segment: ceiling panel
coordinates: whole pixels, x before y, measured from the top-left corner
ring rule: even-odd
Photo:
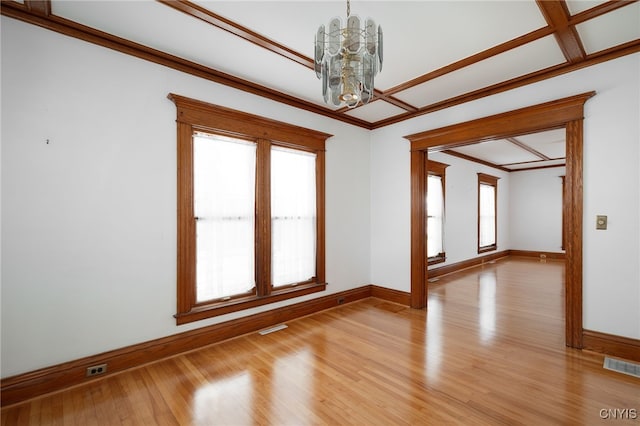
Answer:
[[[360,107],[346,111],[347,115],[362,119],[371,122],[375,122],[390,116],[395,116],[406,111],[385,101],[376,101]]]
[[[52,1],[52,13],[67,19],[81,23],[90,27],[170,53],[183,57],[188,53],[182,50],[183,46],[201,45],[200,38],[210,39],[207,26],[186,16],[178,16],[170,9],[157,2],[143,1],[132,2],[120,1]],[[184,31],[184,27],[189,27],[190,31]]]
[[[505,167],[511,170],[524,170],[528,169],[546,167],[561,166],[565,166],[565,160],[561,159],[562,160],[539,161],[532,163],[513,164]]]
[[[569,0],[566,2],[568,8],[571,15],[575,15],[579,13],[590,9],[606,2],[607,1],[600,1],[578,0]]]
[[[372,2],[370,10],[356,2],[352,2],[352,11],[365,10],[374,17],[384,30],[384,52],[385,62],[383,70],[376,79],[376,87],[385,90],[422,75],[483,51],[546,25],[543,17],[533,0],[512,2],[458,1],[454,2],[440,1],[405,1],[391,2],[395,6],[389,9],[388,2]]]
[[[579,35],[583,42],[584,47],[587,54],[598,52],[634,39],[640,39],[640,3],[635,3],[628,6],[618,9],[607,14],[587,21],[576,26]]]
[[[497,140],[493,141],[483,142],[471,145],[455,148],[454,151],[479,159],[493,163],[498,165],[515,163],[520,162],[538,161],[540,158],[521,148],[505,140]]]
[[[394,95],[398,98],[409,103],[420,107],[469,92],[561,63],[566,61],[553,36],[548,36],[525,45],[437,78]]]
[[[565,158],[566,154],[566,130],[564,128],[554,130],[519,136],[515,138],[526,145],[550,158]]]
[[[306,67],[207,23],[170,8],[158,2],[145,1],[129,2],[114,1],[82,2],[63,2],[54,2],[55,13],[67,18],[88,23],[93,27],[124,38],[133,39],[144,45],[279,91],[285,93],[295,93],[298,98],[335,110],[337,107],[325,105],[322,97],[320,83],[313,71]],[[145,16],[145,20],[140,20],[139,16]]]

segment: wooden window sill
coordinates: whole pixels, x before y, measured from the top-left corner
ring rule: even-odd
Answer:
[[[497,246],[495,245],[491,246],[490,246],[478,248],[478,254],[483,253],[490,252],[488,251],[493,251],[497,250]]]
[[[326,290],[326,283],[306,283],[275,290],[270,295],[264,296],[258,296],[254,295],[225,301],[198,305],[193,307],[190,311],[174,315],[177,325],[181,325],[200,320],[230,313],[285,300],[304,295]]]

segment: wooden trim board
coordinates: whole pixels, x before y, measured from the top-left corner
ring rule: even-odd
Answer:
[[[106,376],[225,340],[266,328],[340,305],[371,297],[373,286],[368,285],[361,287],[325,296],[256,314],[189,331],[137,344],[6,378],[0,381],[0,404],[4,406],[13,404],[48,393],[58,391],[69,387],[86,383]],[[87,378],[85,374],[88,367],[107,363],[107,374]],[[377,292],[379,298],[395,292],[393,290]],[[398,300],[394,295],[392,302]]]
[[[565,343],[572,348],[582,348],[583,296],[582,292],[583,200],[583,129],[584,103],[596,93],[588,92],[573,96],[448,126],[405,136],[411,143],[411,165],[410,169],[411,199],[411,306],[415,308],[427,308],[426,285],[429,273],[425,256],[426,248],[425,227],[426,217],[424,181],[425,175],[423,164],[430,150],[439,150],[468,145],[479,142],[533,133],[544,130],[564,128],[566,135],[567,162],[566,167],[565,187],[563,198],[566,242],[565,297]]]
[[[583,349],[634,361],[640,362],[640,340],[614,335],[588,330],[583,330]]]
[[[567,255],[563,252],[556,252],[538,251],[516,250],[509,250],[509,255],[514,256],[527,257],[538,258],[542,260],[546,259],[549,260],[565,260]]]
[[[172,356],[286,322],[341,305],[370,297],[374,297],[407,306],[412,302],[410,293],[373,285],[366,286],[325,296],[253,315],[205,327],[95,355],[3,379],[0,382],[1,406],[7,406],[49,393],[54,392],[100,379],[104,377]],[[633,339],[583,329],[584,349],[640,362],[640,341]],[[85,377],[86,367],[107,363],[108,371],[106,375],[90,378]]]
[[[473,258],[447,265],[436,268],[429,269],[428,274],[430,278],[433,278],[457,272],[470,268],[482,265],[487,262],[509,256],[509,250],[505,250],[490,254]]]

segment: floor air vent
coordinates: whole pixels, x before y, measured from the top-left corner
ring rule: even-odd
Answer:
[[[264,335],[278,331],[284,329],[288,328],[289,327],[285,324],[281,324],[276,326],[259,331],[260,336],[261,335]]]
[[[629,375],[640,378],[640,364],[636,364],[629,362],[611,358],[605,357],[604,363],[603,367],[606,369]]]

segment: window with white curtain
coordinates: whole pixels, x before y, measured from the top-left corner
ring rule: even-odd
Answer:
[[[271,233],[272,249],[271,254],[272,262],[272,285],[275,287],[308,281],[316,276],[316,154],[283,148],[275,146],[271,150]]]
[[[219,136],[196,133],[194,137],[194,213],[196,221],[196,298],[198,302],[253,292],[255,288],[255,188],[256,144],[251,142]]]
[[[428,178],[427,201],[427,237],[427,256],[430,258],[436,257],[443,252],[443,235],[444,213],[444,195],[442,183],[442,179],[440,176],[430,175]]]
[[[427,260],[429,265],[446,261],[445,250],[444,228],[445,222],[445,170],[448,165],[446,164],[427,159],[427,194],[426,198],[427,224]]]
[[[182,324],[285,300],[325,290],[325,141],[331,135],[188,98],[170,93],[177,108],[177,302],[176,324]]]
[[[498,178],[480,173],[478,175],[478,253],[497,249],[497,182]]]

